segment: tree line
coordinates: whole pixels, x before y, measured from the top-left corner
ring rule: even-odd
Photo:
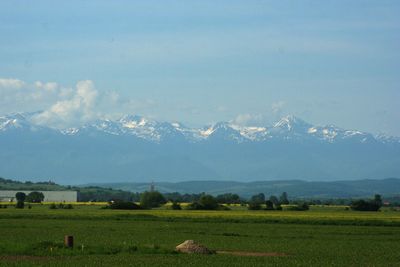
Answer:
[[[172,202],[171,209],[181,209],[180,203],[190,203],[185,209],[200,210],[226,210],[230,208],[223,204],[240,204],[247,207],[250,210],[283,210],[282,205],[290,205],[285,208],[291,210],[303,211],[308,210],[310,205],[315,204],[315,202],[299,201],[289,201],[288,193],[284,192],[278,197],[273,194],[267,198],[264,193],[255,194],[247,200],[242,199],[239,195],[230,193],[217,195],[216,197],[205,193],[197,194],[181,194],[177,192],[173,193],[167,193],[163,194],[157,191],[145,191],[147,192],[129,194],[129,197],[125,194],[123,199],[114,199],[110,200],[108,208],[115,209],[148,209],[160,207],[168,202]],[[376,194],[372,200],[366,200],[362,199],[354,200],[350,203],[350,209],[358,211],[378,211],[383,205],[382,195]],[[37,191],[33,191],[27,195],[22,192],[17,192],[15,196],[17,200],[16,208],[24,208],[24,202],[35,203],[41,203],[44,199],[43,193]],[[128,193],[123,191],[117,191],[120,193]],[[136,204],[137,201],[141,204]]]

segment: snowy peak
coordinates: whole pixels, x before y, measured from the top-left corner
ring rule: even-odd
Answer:
[[[35,131],[41,129],[43,129],[43,127],[30,123],[29,121],[23,114],[19,113],[9,115],[0,117],[0,131],[4,131],[2,132],[9,131]]]
[[[131,129],[144,126],[147,124],[155,124],[150,122],[150,121],[143,117],[135,115],[127,115],[118,120],[122,125],[123,127]]]
[[[246,139],[245,137],[241,135],[240,131],[234,127],[234,126],[227,122],[219,122],[214,125],[210,127],[209,127],[202,131],[202,135],[206,138],[214,140],[233,141],[240,143],[245,141]]]
[[[303,120],[292,115],[291,115],[284,117],[274,124],[273,128],[278,129],[289,131],[304,130],[310,128],[312,125],[308,123]]]

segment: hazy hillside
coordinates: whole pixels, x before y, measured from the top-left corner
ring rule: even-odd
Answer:
[[[226,193],[236,193],[243,197],[247,197],[259,193],[263,193],[267,195],[278,195],[286,191],[291,197],[306,198],[340,198],[363,197],[370,197],[376,194],[381,194],[385,196],[400,196],[400,179],[391,178],[380,180],[364,180],[344,181],[322,182],[309,182],[298,180],[276,181],[264,181],[244,183],[243,182],[221,181],[198,181],[171,183],[155,183],[156,189],[162,192],[197,193],[205,192],[216,195]],[[121,189],[136,192],[140,192],[150,189],[150,183],[108,183],[106,184],[95,184],[98,186],[110,187],[116,189]]]

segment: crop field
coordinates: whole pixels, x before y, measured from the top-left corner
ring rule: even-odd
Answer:
[[[52,210],[46,205],[35,205],[30,209],[19,210],[12,207],[0,210],[0,266],[172,266],[398,266],[400,259],[400,212],[393,211],[371,212],[357,212],[345,210],[344,207],[314,207],[309,211],[302,212],[290,211],[259,211],[235,210],[227,211],[149,210],[127,211],[104,210],[95,205],[77,205],[71,210]],[[213,255],[193,255],[179,254],[174,251],[175,246],[188,239],[192,239],[220,253]],[[73,249],[63,248],[63,235],[74,235],[75,245]]]

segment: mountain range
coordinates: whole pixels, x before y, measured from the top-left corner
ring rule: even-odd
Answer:
[[[241,126],[228,122],[221,122],[201,128],[191,128],[179,123],[160,122],[139,116],[126,115],[116,120],[98,120],[76,128],[57,129],[33,123],[31,114],[16,113],[0,117],[0,175],[28,180],[38,180],[49,179],[66,184],[119,181],[151,181],[226,180],[242,181],[299,179],[311,181],[323,181],[393,177],[400,177],[400,138],[381,135],[377,136],[356,130],[347,130],[333,125],[316,126],[294,116],[286,116],[271,125],[260,127]]]

